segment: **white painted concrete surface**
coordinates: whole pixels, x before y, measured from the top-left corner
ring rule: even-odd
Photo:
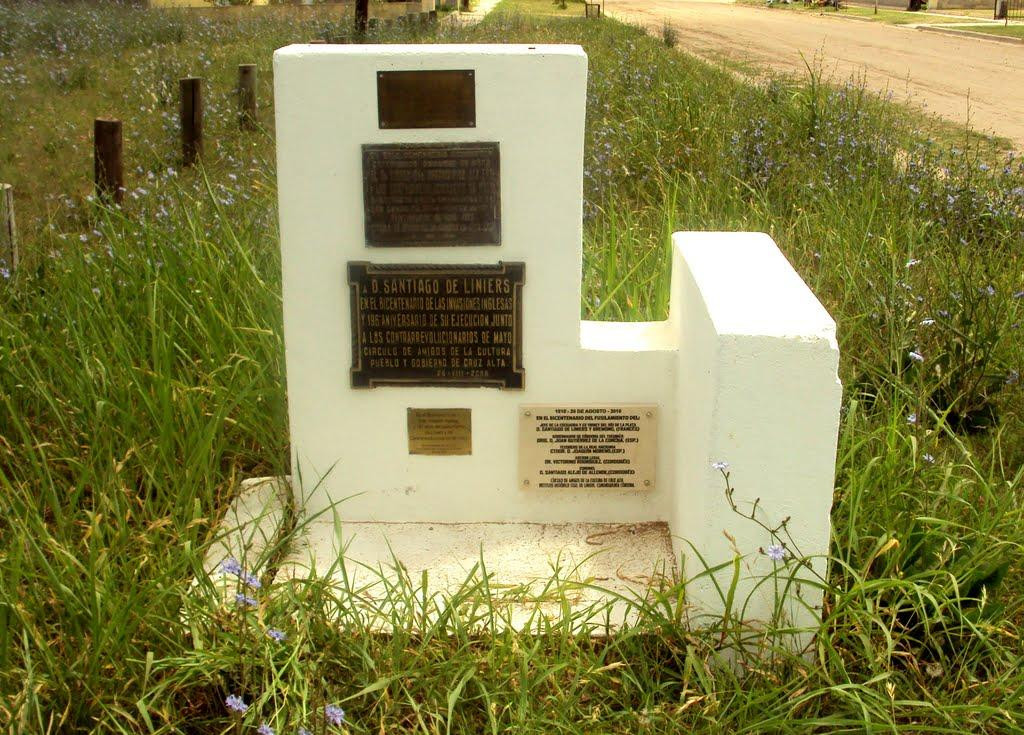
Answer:
[[[737,549],[744,557],[736,600],[749,600],[744,616],[756,621],[770,618],[774,607],[774,584],[763,584],[755,591],[758,579],[772,570],[772,562],[758,551],[780,540],[789,544],[789,555],[815,556],[811,571],[801,570],[799,578],[810,579],[825,572],[822,556],[827,553],[841,394],[835,324],[768,235],[757,233],[675,233],[674,237],[670,322],[678,326],[680,339],[676,402],[678,407],[679,465],[671,524],[689,578],[701,571],[694,552],[698,552],[713,566],[731,559]],[[757,518],[772,528],[790,518],[781,539],[774,539],[762,528],[732,511],[726,499],[724,477],[710,465],[719,461],[729,462],[735,502],[743,513],[751,513],[758,498]],[[707,576],[688,588],[688,600],[700,610],[719,612],[723,604],[718,590]],[[822,594],[805,584],[802,603],[795,601],[787,608],[792,621],[811,625]],[[718,583],[728,590],[732,568],[717,574]]]
[[[562,528],[549,544],[508,546],[501,532],[492,538],[501,567],[522,552],[524,568],[544,567],[556,544],[577,548],[585,533],[572,524],[670,523],[676,549],[655,545],[642,559],[653,568],[671,569],[674,555],[684,555],[687,578],[701,572],[693,548],[712,565],[733,560],[734,549],[744,556],[738,600],[747,601],[756,575],[772,567],[758,549],[773,543],[769,533],[729,510],[722,479],[710,463],[728,460],[742,511],[757,496],[768,526],[791,516],[792,551],[814,556],[827,552],[840,393],[835,325],[768,236],[755,233],[678,233],[674,236],[671,308],[667,322],[631,324],[581,322],[582,164],[587,59],[578,46],[349,46],[297,45],[274,54],[286,354],[296,502],[307,517],[328,511],[349,527],[395,529],[415,566],[452,568],[438,553],[443,547],[476,549],[480,524],[549,524]],[[359,260],[381,263],[526,263],[523,301],[525,389],[409,387],[350,389],[351,335],[346,263]],[[499,246],[367,248],[363,233],[361,144],[400,142],[496,142],[500,145],[502,242]],[[644,491],[534,490],[517,486],[517,410],[521,403],[658,403],[657,485]],[[377,127],[376,72],[419,69],[475,69],[477,124],[473,129],[381,130]],[[473,453],[468,456],[409,455],[405,412],[409,408],[471,408]],[[392,557],[385,535],[364,532],[353,559],[374,565]],[[707,580],[691,584],[686,601],[702,611],[721,612],[721,601]],[[772,596],[757,592],[742,614],[755,621],[771,616]],[[318,570],[330,567],[339,546],[310,537]],[[806,609],[795,600],[796,619],[807,622],[821,597],[805,588]],[[439,543],[429,524],[461,524]]]

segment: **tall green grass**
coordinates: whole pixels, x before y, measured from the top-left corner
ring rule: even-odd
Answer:
[[[856,88],[821,79],[750,86],[616,22],[531,17],[503,6],[476,29],[388,30],[382,40],[580,42],[590,55],[583,316],[601,319],[660,319],[667,311],[669,235],[681,229],[748,229],[769,231],[838,321],[844,397],[826,606],[813,646],[801,656],[777,644],[782,630],[747,625],[737,613],[694,629],[680,617],[681,587],[669,587],[638,604],[639,622],[611,637],[580,636],[566,620],[530,636],[493,626],[502,609],[482,567],[451,600],[431,596],[420,580],[390,579],[391,593],[369,611],[356,590],[314,580],[255,589],[256,609],[224,604],[211,584],[194,585],[215,524],[242,477],[285,473],[288,457],[268,61],[274,46],[347,30],[316,16],[263,15],[222,20],[97,5],[0,5],[1,178],[18,186],[27,266],[0,284],[0,723],[11,733],[251,733],[264,720],[280,733],[324,729],[323,706],[344,706],[351,732],[1015,732],[1023,727],[1020,666],[1022,491],[1021,310],[1024,179],[1019,162],[929,145],[919,121]],[[124,209],[109,210],[88,199],[88,146],[78,122],[114,108],[129,128],[129,191]],[[178,171],[173,82],[198,68],[209,79],[209,145],[204,170]],[[239,134],[230,93],[236,63],[260,63],[264,131]],[[732,467],[732,481],[756,487],[756,468]],[[227,695],[241,695],[250,708],[241,718],[224,707]],[[107,49],[117,50],[124,63],[101,74]],[[108,44],[103,28],[127,18]]]

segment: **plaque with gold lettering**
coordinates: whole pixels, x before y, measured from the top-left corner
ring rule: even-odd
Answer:
[[[522,292],[525,263],[500,263],[493,265],[374,264],[367,262],[350,262],[347,267],[351,301],[352,353],[351,386],[358,389],[382,386],[481,386],[521,390],[525,384],[522,360]]]
[[[426,455],[443,456],[470,455],[472,451],[471,428],[471,410],[459,408],[439,409],[407,408],[408,450],[410,455]]]
[[[500,245],[500,166],[499,143],[379,144],[362,146],[363,166],[365,242],[369,246],[393,247],[422,246]]]

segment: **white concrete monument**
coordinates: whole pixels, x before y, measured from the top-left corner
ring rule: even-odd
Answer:
[[[699,561],[724,566],[715,576],[724,586],[738,569],[734,614],[764,622],[779,608],[793,622],[812,625],[822,594],[810,585],[776,608],[771,584],[756,584],[774,565],[800,579],[823,573],[828,544],[840,394],[835,324],[767,235],[752,233],[678,233],[672,238],[672,301],[667,321],[647,323],[581,322],[582,189],[587,57],[578,45],[295,45],[275,53],[275,100],[287,373],[295,505],[309,524],[281,571],[293,575],[344,572],[369,590],[374,575],[393,575],[399,564],[415,584],[425,571],[432,592],[457,589],[482,559],[493,589],[547,582],[554,572],[574,586],[573,606],[585,606],[606,593],[642,598],[650,586],[690,577],[684,602],[692,614],[721,614],[725,602]],[[737,506],[773,527],[789,516],[786,553],[808,555],[810,566],[774,562],[763,550],[780,540],[730,508],[718,462],[729,462]],[[520,600],[506,622],[526,625],[529,604]]]

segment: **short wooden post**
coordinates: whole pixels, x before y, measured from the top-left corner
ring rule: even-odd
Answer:
[[[19,264],[19,252],[15,219],[13,189],[12,185],[0,183],[0,266],[7,278],[15,272]]]
[[[194,165],[202,155],[203,147],[201,78],[186,78],[180,80],[181,102],[180,112],[183,160],[183,166],[189,166]]]
[[[369,0],[356,0],[355,5],[355,31],[356,35],[362,35],[366,33],[368,21],[368,4]]]
[[[124,191],[123,158],[122,151],[122,122],[116,119],[96,118],[94,122],[94,178],[97,196],[117,204],[122,203]]]
[[[251,130],[257,128],[257,101],[256,94],[257,68],[255,64],[240,64],[238,68],[238,82],[239,124],[242,129]]]

